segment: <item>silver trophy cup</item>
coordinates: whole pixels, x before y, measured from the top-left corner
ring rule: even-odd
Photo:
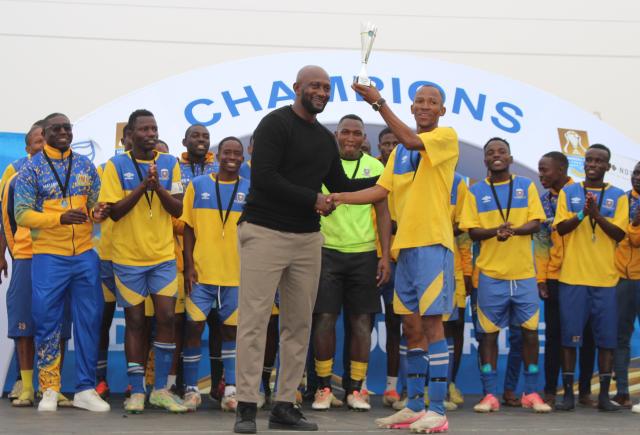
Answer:
[[[361,67],[359,72],[354,79],[354,82],[361,85],[370,86],[375,86],[368,76],[366,68],[372,48],[378,29],[376,25],[370,22],[361,23]]]

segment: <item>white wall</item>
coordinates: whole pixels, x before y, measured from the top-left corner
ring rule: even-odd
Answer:
[[[50,112],[61,111],[77,118],[114,99],[155,81],[195,68],[230,60],[280,52],[359,48],[359,21],[368,19],[377,23],[380,29],[371,60],[371,73],[375,72],[375,51],[404,52],[473,66],[529,83],[555,94],[591,112],[598,112],[603,119],[640,144],[640,125],[637,121],[635,100],[640,96],[640,85],[637,77],[640,70],[640,3],[616,0],[605,3],[593,0],[542,0],[531,2],[463,0],[454,2],[415,0],[396,2],[373,0],[354,2],[327,0],[320,2],[285,0],[280,1],[132,0],[43,1],[23,0],[0,0],[0,131],[25,131],[32,121]]]

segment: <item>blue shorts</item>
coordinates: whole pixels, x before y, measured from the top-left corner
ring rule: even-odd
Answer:
[[[12,339],[22,337],[33,337],[35,332],[32,314],[32,296],[31,259],[15,259],[12,264],[11,276],[9,286],[7,290],[6,298],[8,321],[8,332],[7,336]],[[71,336],[71,317],[69,298],[67,298],[65,302],[63,322],[61,336],[62,340],[68,340]]]
[[[511,325],[519,325],[528,330],[537,330],[539,319],[539,299],[537,285],[535,277],[519,280],[504,280],[488,277],[481,272],[479,276],[477,307],[478,325],[480,332],[493,333]]]
[[[617,345],[617,310],[616,287],[599,287],[572,285],[559,282],[559,296],[562,346],[569,347],[579,347],[582,343],[582,334],[588,320],[590,320],[595,342],[597,347],[607,349],[615,349]]]
[[[402,315],[418,313],[422,316],[450,314],[454,302],[453,263],[453,252],[441,245],[432,245],[423,247],[401,249],[398,259],[395,278],[395,289],[393,303],[394,313]]]
[[[391,272],[389,281],[385,284],[383,284],[380,288],[381,295],[385,306],[392,305],[393,303],[393,299],[395,283],[396,264],[394,261],[390,261]]]
[[[103,292],[104,297],[104,301],[108,303],[116,302],[116,289],[115,278],[113,270],[113,265],[112,261],[108,260],[100,260],[100,273],[101,285]]]
[[[171,260],[156,265],[148,266],[139,266],[121,265],[113,262],[113,269],[116,283],[118,304],[124,308],[138,305],[144,302],[148,295],[158,295],[177,298],[178,290],[176,260]]]
[[[235,286],[230,287],[196,283],[193,287],[191,293],[186,299],[186,307],[187,319],[191,321],[205,321],[209,314],[212,308],[217,307],[219,316],[224,325],[237,326],[238,314],[238,291],[239,287]]]

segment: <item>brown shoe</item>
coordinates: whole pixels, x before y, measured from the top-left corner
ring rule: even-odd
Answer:
[[[632,405],[631,399],[629,394],[623,394],[617,393],[612,399],[612,400],[622,407],[627,409],[631,409]]]
[[[516,396],[514,391],[510,390],[505,390],[503,394],[503,404],[508,407],[520,407],[521,405],[520,399]]]
[[[597,402],[592,399],[590,395],[580,395],[578,401],[580,405],[585,407],[594,408],[597,406]]]
[[[555,408],[556,398],[556,394],[554,393],[545,393],[544,396],[544,402],[546,403],[553,408],[554,406]]]

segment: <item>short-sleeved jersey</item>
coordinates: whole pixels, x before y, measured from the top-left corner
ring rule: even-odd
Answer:
[[[72,225],[64,225],[60,223],[61,215],[71,209],[81,209],[89,215],[97,201],[100,185],[100,180],[93,164],[87,157],[67,150],[63,152],[46,144],[44,149],[27,161],[18,173],[18,177],[15,187],[14,208],[17,225],[31,228],[33,254],[51,254],[68,256],[78,255],[92,248],[92,223],[88,221],[82,224]],[[65,198],[43,153],[48,156],[64,187],[66,180],[71,155],[71,168],[67,194]]]
[[[183,205],[183,214],[180,219],[193,228],[196,240],[193,255],[195,268],[198,276],[198,281],[203,284],[226,286],[238,286],[240,279],[240,265],[237,236],[237,224],[244,207],[249,188],[249,181],[239,177],[237,191],[233,196],[236,181],[218,183],[220,197],[217,196],[215,176],[209,175],[194,178],[188,186],[184,196]],[[226,224],[222,225],[230,202],[231,206]]]
[[[99,257],[102,260],[108,261],[112,260],[112,254],[111,243],[112,231],[114,223],[112,219],[108,218],[96,225],[98,227],[99,231],[97,235],[97,240],[94,244]],[[97,167],[97,172],[101,180],[107,163],[103,163]]]
[[[534,243],[534,252],[537,282],[543,282],[549,279],[558,280],[560,269],[562,265],[564,246],[563,239],[553,227],[553,222],[557,208],[557,204],[559,193],[552,190],[550,190],[541,194],[540,198],[546,218],[542,224],[539,232],[535,233],[533,237]],[[573,180],[570,177],[565,186],[573,184]]]
[[[150,206],[144,194],[130,211],[113,225],[111,240],[112,250],[112,261],[118,264],[136,266],[148,266],[175,259],[172,222],[170,214],[164,209],[159,198],[152,192],[146,192],[152,204]],[[111,158],[106,164],[102,178],[102,187],[99,202],[116,203],[131,193],[141,182],[131,157],[130,151]],[[151,163],[155,162],[157,168],[158,180],[162,187],[175,195],[183,192],[178,161],[169,154],[156,152],[154,160],[137,160],[143,180],[146,176]]]
[[[465,203],[460,224],[460,228],[467,230],[478,228],[488,229],[497,227],[505,223],[499,210],[501,206],[505,218],[515,229],[533,220],[543,221],[545,217],[536,187],[532,181],[524,177],[512,175],[509,181],[494,183],[495,193],[500,204],[499,208],[488,178],[470,187]],[[509,280],[518,280],[532,278],[535,274],[532,244],[532,239],[530,235],[524,236],[512,236],[508,240],[500,242],[494,237],[481,241],[479,255],[477,261],[477,266],[482,273],[494,279]],[[511,189],[511,209],[508,211],[509,195]]]
[[[640,196],[635,190],[627,191],[627,196],[629,203],[629,224],[627,228],[627,236],[617,246],[615,258],[616,266],[621,278],[636,280],[640,279],[640,226],[633,226],[631,223],[640,208]]]
[[[12,178],[22,167],[29,159],[29,156],[26,156],[14,161],[7,166],[4,171],[0,180],[0,192],[4,191],[4,187],[10,178]]]
[[[32,258],[32,243],[30,229],[17,225],[14,212],[14,200],[15,188],[18,173],[14,173],[5,183],[2,193],[2,207],[3,229],[5,238],[7,243],[7,247],[13,259],[28,259]]]
[[[451,219],[453,225],[460,222],[462,211],[468,188],[461,175],[457,171],[454,175],[454,179],[451,194],[450,207],[451,205]],[[458,237],[454,241],[454,269],[456,272],[463,271],[463,259],[460,250],[461,244]],[[470,255],[470,253],[465,253],[465,261]]]
[[[181,181],[185,190],[192,179],[198,176],[205,175],[212,173],[217,173],[219,169],[219,165],[213,153],[209,152],[206,154],[204,162],[201,163],[191,162],[187,152],[183,152],[180,158],[179,165],[180,167]]]
[[[245,179],[250,181],[251,177],[251,160],[242,163],[241,167],[240,168],[240,176]]]
[[[324,247],[346,253],[358,253],[376,250],[376,233],[373,221],[372,205],[345,205],[338,207],[331,215],[321,218],[321,231],[325,240]],[[367,178],[380,175],[384,168],[378,160],[364,152],[358,160],[352,160],[340,159],[345,173],[349,178]],[[323,184],[322,189],[323,194],[330,194],[329,190]]]
[[[616,241],[611,238],[596,224],[595,230],[592,230],[589,217],[585,216],[582,222],[572,231],[564,236],[565,245],[563,262],[559,277],[560,281],[567,284],[600,287],[611,287],[616,285],[619,275],[615,265],[615,258]],[[600,211],[601,215],[621,229],[626,231],[629,217],[629,206],[628,199],[623,190],[610,185],[606,185]],[[584,209],[585,200],[584,183],[577,183],[564,187],[559,196],[556,215],[553,223],[554,227],[576,215],[580,211]],[[596,200],[599,204],[602,192],[600,188],[596,189],[586,189],[597,196]]]
[[[431,131],[418,134],[425,148],[417,153],[409,151],[400,143],[392,153],[378,184],[394,195],[392,216],[398,223],[398,228],[392,249],[400,249],[440,244],[453,251],[454,239],[449,207],[455,169],[458,160],[459,148],[457,135],[454,129],[449,127],[439,127]]]

